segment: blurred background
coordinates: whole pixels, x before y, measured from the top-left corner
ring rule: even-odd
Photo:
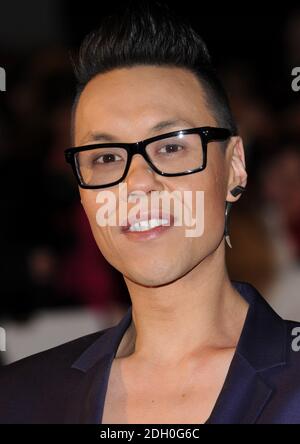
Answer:
[[[121,275],[108,264],[97,248],[81,206],[77,188],[69,166],[64,161],[63,150],[70,145],[70,112],[75,90],[75,83],[69,54],[78,47],[83,37],[98,24],[101,17],[120,7],[117,1],[76,3],[66,0],[28,0],[24,2],[0,1],[0,66],[6,69],[6,92],[0,92],[0,176],[1,180],[0,257],[0,326],[5,328],[7,337],[6,352],[0,352],[1,363],[7,363],[116,323],[131,303]],[[187,16],[206,43],[226,87],[245,147],[248,176],[247,190],[231,210],[230,227],[232,250],[227,248],[227,263],[231,279],[251,282],[284,318],[300,320],[300,93],[292,90],[292,69],[300,64],[300,9],[283,6],[265,11],[261,8],[218,7],[201,2],[184,1],[184,7],[170,4],[178,13]]]

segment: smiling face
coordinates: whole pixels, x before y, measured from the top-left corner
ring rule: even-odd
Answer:
[[[127,278],[142,285],[149,286],[157,286],[169,283],[181,277],[215,252],[223,238],[224,226],[224,212],[228,186],[231,176],[230,167],[231,147],[224,153],[219,142],[209,142],[207,165],[204,171],[193,174],[175,177],[164,177],[152,171],[146,161],[139,155],[134,156],[128,173],[124,181],[127,186],[127,193],[143,193],[149,201],[152,191],[182,192],[191,190],[195,209],[196,191],[204,191],[204,233],[199,237],[185,237],[185,226],[171,226],[166,229],[158,228],[141,234],[124,232],[120,227],[101,227],[97,224],[96,215],[99,208],[96,197],[100,190],[80,189],[81,201],[89,220],[93,234],[99,248],[108,261]],[[135,142],[154,136],[177,130],[205,126],[219,127],[207,103],[204,91],[195,75],[184,68],[147,66],[136,66],[117,69],[96,76],[87,84],[80,97],[77,107],[74,124],[76,146],[91,144],[95,142],[94,135],[101,133],[110,134],[114,142]],[[119,193],[118,185],[108,189],[115,193],[118,203]]]

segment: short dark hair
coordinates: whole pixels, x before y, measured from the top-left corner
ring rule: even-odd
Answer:
[[[108,15],[97,29],[93,31],[84,38],[76,58],[73,58],[73,64],[77,81],[77,89],[73,107],[72,120],[72,133],[76,107],[81,93],[88,82],[98,74],[108,72],[116,68],[130,67],[138,65],[158,65],[185,68],[195,74],[204,88],[208,105],[211,109],[219,125],[228,128],[233,135],[237,135],[237,128],[230,107],[227,95],[211,61],[210,55],[204,42],[187,21],[170,10],[166,4],[152,0],[127,1],[125,11]]]

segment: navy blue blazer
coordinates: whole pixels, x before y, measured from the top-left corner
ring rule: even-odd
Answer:
[[[18,361],[2,368],[0,372],[0,423],[35,423],[76,423],[101,423],[110,368],[120,342],[131,321],[131,305],[124,317],[117,325]],[[300,323],[282,320],[265,301],[256,289],[251,284],[233,281],[233,285],[250,304],[240,338],[223,386],[207,423],[212,424],[247,423],[300,423],[300,352],[292,350],[292,328],[300,326]]]

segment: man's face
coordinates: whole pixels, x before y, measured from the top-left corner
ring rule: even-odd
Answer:
[[[204,191],[204,233],[198,237],[187,237],[185,226],[171,226],[166,229],[140,234],[124,232],[120,226],[99,227],[95,218],[100,205],[96,201],[96,197],[100,190],[80,189],[81,200],[90,223],[94,237],[100,250],[107,260],[127,278],[142,285],[149,286],[157,286],[169,283],[183,276],[215,251],[223,238],[224,226],[224,213],[227,191],[229,158],[222,150],[218,142],[209,142],[207,165],[203,171],[193,174],[175,177],[167,177],[161,176],[152,171],[144,159],[139,155],[134,156],[128,173],[125,179],[128,193],[143,192],[149,201],[153,191],[183,192],[191,190],[195,204],[196,191]],[[156,135],[187,128],[206,126],[218,126],[211,110],[207,105],[203,89],[194,74],[182,68],[145,66],[117,69],[97,76],[87,84],[80,97],[75,118],[75,146],[93,144],[91,133],[110,133],[116,142],[136,142]],[[176,122],[154,133],[151,129],[159,123],[167,121]],[[118,185],[107,189],[115,193],[117,203],[119,196]],[[193,204],[193,216],[197,215]]]

